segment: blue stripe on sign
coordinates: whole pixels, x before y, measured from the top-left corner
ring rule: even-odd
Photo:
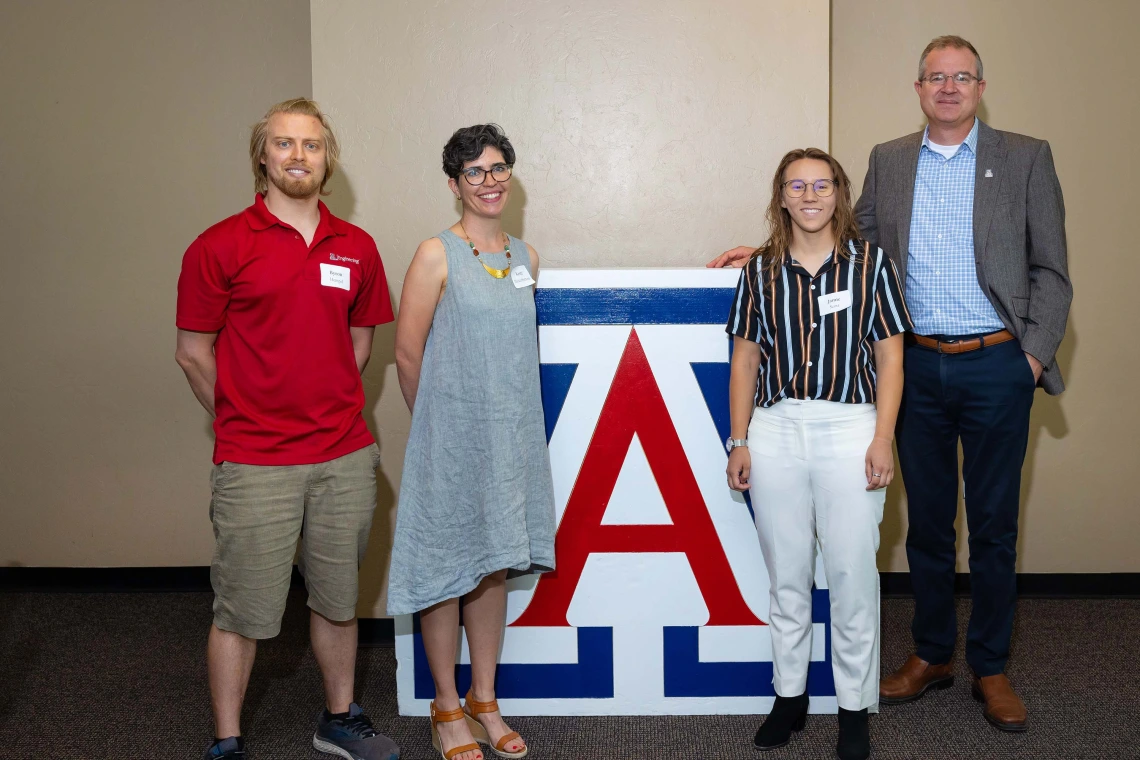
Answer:
[[[773,664],[769,662],[725,662],[705,663],[699,662],[699,626],[663,627],[664,670],[664,697],[714,697],[775,696],[773,682]]]
[[[734,289],[730,288],[539,288],[535,295],[538,324],[547,325],[671,324],[726,324],[732,304]]]
[[[663,627],[664,697],[774,697],[775,693],[773,683],[773,666],[771,662],[723,662],[705,663],[699,661],[699,627],[691,626]],[[810,696],[834,696],[835,692],[831,661],[831,638],[828,590],[813,589],[812,623],[825,623],[825,661],[809,663],[807,689]]]
[[[729,362],[691,362],[690,365],[718,434],[719,439],[723,441],[730,436],[730,415],[728,393],[731,368]]]
[[[731,369],[730,362],[690,362],[691,367],[718,434],[718,441],[723,442],[729,438],[731,429],[728,392]],[[756,520],[748,491],[744,491],[743,496],[751,518]]]
[[[496,695],[500,698],[543,699],[606,699],[614,697],[613,629],[609,627],[578,627],[577,632],[578,664],[522,664],[502,663],[497,666]],[[435,699],[434,686],[416,615],[413,636],[414,695],[416,699]],[[456,665],[456,681],[459,692],[464,695],[471,686],[471,665]]]
[[[545,421],[546,438],[548,445],[563,407],[578,366],[572,363],[544,363],[540,365],[540,376],[541,398]]]

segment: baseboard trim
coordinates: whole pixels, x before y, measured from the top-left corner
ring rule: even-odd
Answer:
[[[208,566],[79,568],[21,567],[0,567],[0,592],[128,593],[133,592],[202,592],[211,591]],[[1017,576],[1018,596],[1069,598],[1100,597],[1140,597],[1140,573],[1022,573]],[[880,574],[882,595],[890,597],[912,596],[913,590],[909,572],[886,572]],[[955,580],[955,593],[969,595],[970,582],[968,573],[957,573]],[[294,587],[303,586],[303,580],[295,567],[291,582]],[[377,635],[390,638],[390,625],[386,625]],[[376,622],[391,621],[379,617]]]
[[[1112,597],[1131,598],[1140,597],[1140,573],[1018,573],[1017,578],[1018,597],[1031,598],[1101,598]],[[914,596],[910,572],[880,572],[881,592],[884,597],[905,597]],[[967,597],[971,591],[969,573],[957,573],[955,577],[955,594]]]
[[[115,593],[148,592],[190,592],[211,591],[210,566],[148,567],[112,567],[82,568],[13,566],[0,568],[0,591],[9,592]],[[292,587],[303,586],[303,578],[294,566],[291,581]]]
[[[359,646],[365,648],[393,648],[395,643],[394,618],[359,618],[358,623],[358,634]]]
[[[0,567],[0,592],[77,593],[130,593],[211,592],[209,566],[161,567],[70,568],[50,567],[22,567]],[[363,647],[394,647],[394,621],[390,618],[360,618],[359,623],[359,645]],[[290,580],[293,587],[303,587],[304,580],[295,566]]]

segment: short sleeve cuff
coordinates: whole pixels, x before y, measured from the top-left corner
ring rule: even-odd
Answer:
[[[218,332],[226,325],[225,320],[218,321],[187,318],[180,318],[176,320],[177,328],[182,330],[196,332]]]

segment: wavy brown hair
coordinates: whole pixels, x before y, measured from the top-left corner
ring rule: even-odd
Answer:
[[[313,100],[301,97],[280,102],[270,107],[263,118],[251,127],[250,156],[255,183],[255,192],[264,195],[267,191],[268,185],[267,168],[260,160],[264,157],[268,134],[268,124],[271,117],[277,114],[298,114],[314,117],[321,122],[326,151],[326,170],[320,186],[320,195],[328,195],[324,187],[332,177],[339,165],[340,147],[328,118],[321,110],[319,105]]]
[[[781,205],[785,171],[794,162],[803,159],[813,159],[825,162],[830,166],[836,185],[836,207],[831,221],[837,256],[849,258],[848,243],[859,241],[860,234],[855,221],[850,181],[842,167],[831,155],[817,148],[791,150],[782,158],[773,177],[771,198],[766,215],[769,231],[768,240],[754,252],[753,257],[759,257],[761,268],[771,274],[779,270],[792,241],[792,222],[788,210]]]

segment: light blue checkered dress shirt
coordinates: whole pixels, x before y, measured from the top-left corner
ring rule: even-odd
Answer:
[[[918,335],[969,335],[1002,330],[1004,326],[977,280],[973,238],[973,210],[978,132],[978,122],[975,118],[974,127],[956,153],[948,159],[931,148],[928,134],[924,134],[915,179],[905,290],[907,304]]]

